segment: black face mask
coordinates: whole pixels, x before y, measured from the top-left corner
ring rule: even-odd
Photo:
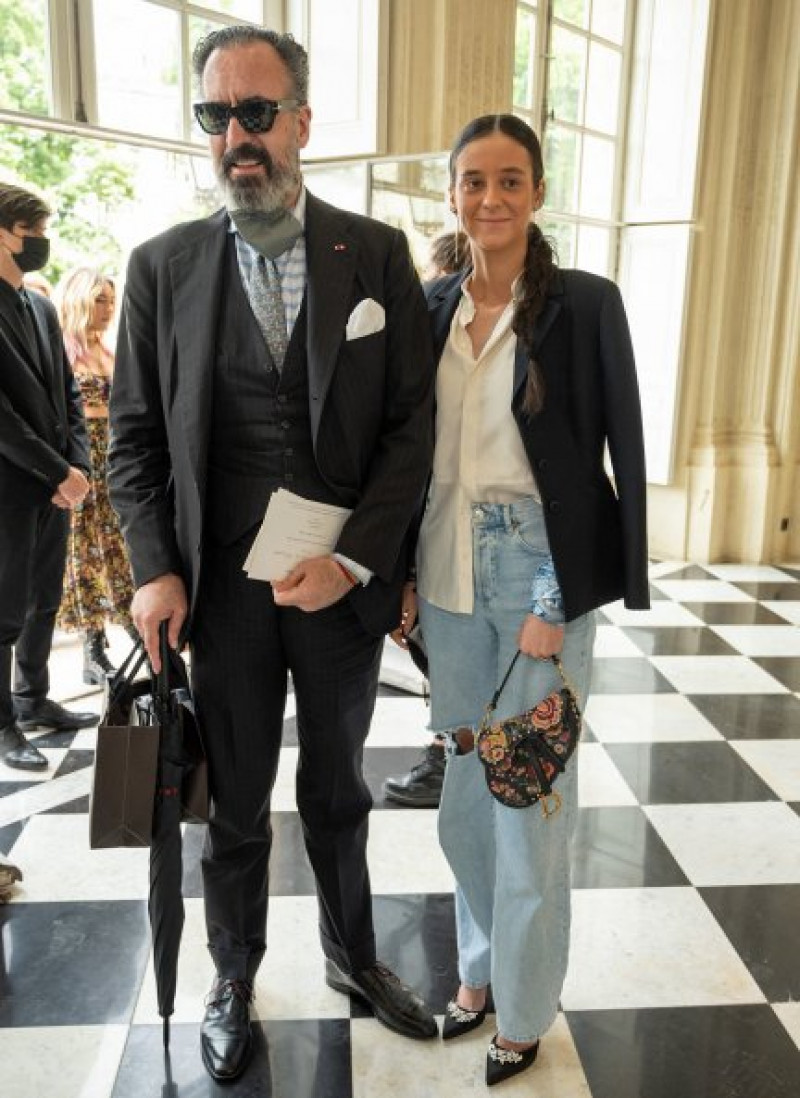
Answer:
[[[46,266],[49,258],[50,242],[48,238],[39,236],[26,236],[22,238],[23,244],[22,250],[18,253],[13,255],[13,259],[20,271],[27,273],[41,269]]]

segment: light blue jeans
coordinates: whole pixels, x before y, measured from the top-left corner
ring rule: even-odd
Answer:
[[[491,983],[500,1033],[510,1041],[533,1042],[554,1022],[567,967],[570,929],[570,877],[569,848],[577,813],[577,758],[575,754],[556,784],[563,803],[556,815],[545,819],[539,805],[523,809],[506,808],[490,795],[476,751],[457,755],[453,739],[448,737],[448,758],[439,816],[439,839],[456,879],[456,914],[460,981],[475,989]],[[474,608],[472,614],[451,613],[420,598],[419,615],[430,663],[431,729],[442,733],[465,727],[477,730],[486,707],[517,650],[517,636],[530,604],[531,578],[549,552],[541,504],[531,499],[508,505],[482,504],[473,507]],[[501,696],[494,721],[528,710],[561,683],[551,661],[520,658]],[[562,662],[583,706],[589,686],[595,628],[594,613],[566,624]]]

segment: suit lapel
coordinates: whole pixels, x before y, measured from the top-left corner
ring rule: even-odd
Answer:
[[[15,348],[25,364],[37,381],[42,382],[43,378],[33,358],[33,349],[26,338],[20,333],[12,322],[4,317],[0,317],[0,327],[5,335]]]
[[[307,352],[312,438],[316,438],[323,407],[340,351],[352,300],[352,290],[358,256],[358,244],[348,229],[348,215],[307,194],[305,233],[307,270]]]
[[[434,348],[435,362],[439,362],[451,328],[452,320],[461,298],[461,287],[468,273],[454,275],[441,282],[428,293],[428,302],[429,318]]]
[[[545,305],[538,317],[534,326],[533,349],[534,356],[538,356],[541,348],[556,319],[562,310],[563,284],[561,277],[557,274]],[[518,342],[515,354],[513,392],[515,397],[527,379],[528,358],[527,353]]]
[[[204,484],[213,383],[213,370],[218,315],[224,269],[228,222],[225,212],[221,211],[208,220],[206,231],[169,261],[174,311],[177,364],[177,377],[171,380],[183,420],[187,449],[197,485]]]
[[[28,298],[31,302],[31,313],[34,324],[41,370],[39,372],[34,363],[34,371],[40,374],[49,393],[53,393],[54,375],[54,364],[49,336],[45,322],[32,298]]]

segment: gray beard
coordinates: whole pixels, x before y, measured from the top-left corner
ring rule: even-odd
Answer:
[[[217,178],[225,204],[228,209],[238,209],[254,212],[272,213],[277,210],[286,208],[292,203],[302,184],[302,175],[296,160],[294,164],[284,167],[274,166],[271,176],[256,179],[242,177],[234,179],[227,175],[221,165],[216,166]]]

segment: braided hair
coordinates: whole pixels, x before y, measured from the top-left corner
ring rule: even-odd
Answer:
[[[536,224],[531,222],[528,228],[528,241],[521,281],[522,291],[515,304],[512,328],[528,357],[527,381],[522,408],[530,417],[540,411],[544,401],[544,378],[533,353],[533,338],[536,321],[544,306],[557,269],[554,249]],[[538,187],[544,176],[543,160],[540,143],[535,133],[524,121],[511,114],[488,114],[474,119],[461,131],[450,154],[449,167],[451,185],[455,184],[457,158],[463,149],[473,141],[497,132],[501,132],[523,146],[530,156],[534,185]]]

